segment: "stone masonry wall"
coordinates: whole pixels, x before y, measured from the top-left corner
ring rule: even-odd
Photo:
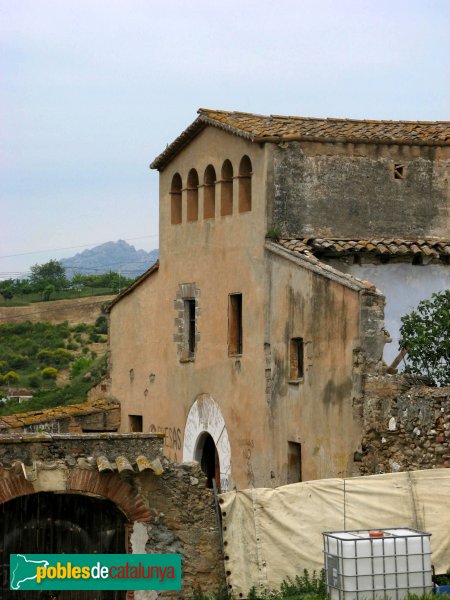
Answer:
[[[422,469],[450,467],[450,388],[432,388],[420,385],[411,385],[411,379],[404,375],[386,375],[382,376],[366,376],[364,385],[365,395],[357,409],[362,428],[361,448],[354,455],[355,475],[364,475]]]
[[[113,434],[109,433],[89,434],[28,434],[4,435],[0,443],[0,505],[16,497],[39,492],[71,493],[76,503],[78,494],[86,494],[111,500],[128,518],[128,551],[135,554],[146,553],[180,553],[182,557],[182,592],[135,591],[127,593],[127,600],[154,600],[159,597],[190,598],[197,588],[206,593],[224,588],[225,580],[218,520],[213,492],[207,488],[205,476],[197,463],[176,464],[162,454],[163,436],[155,434]],[[109,472],[100,472],[96,461],[100,456],[103,465],[107,462],[114,466],[116,460],[127,459],[131,467],[119,473],[115,465]],[[140,471],[139,455],[153,461],[155,472],[149,469]],[[29,473],[25,479],[22,468]]]
[[[299,238],[316,237],[351,239],[382,237],[398,237],[406,239],[429,237],[446,237],[448,233],[448,221],[450,214],[450,200],[446,182],[447,148],[440,148],[371,144],[291,142],[278,145],[274,151],[272,224],[279,226],[283,237]],[[403,165],[405,176],[401,179],[395,179],[394,168],[397,163]]]

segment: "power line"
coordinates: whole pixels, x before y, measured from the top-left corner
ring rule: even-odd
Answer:
[[[108,242],[95,242],[87,244],[68,247],[54,248],[47,249],[41,250],[37,250],[20,253],[7,255],[0,255],[0,258],[10,258],[15,257],[35,254],[49,252],[54,252],[64,250],[68,250],[82,248],[86,248],[92,246],[101,245]],[[154,234],[152,235],[148,235],[131,238],[127,238],[122,241],[133,241],[141,239],[155,238],[159,237],[159,234]]]

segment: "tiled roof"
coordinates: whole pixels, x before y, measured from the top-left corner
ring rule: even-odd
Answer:
[[[20,412],[6,416],[0,416],[0,431],[15,428],[61,419],[81,416],[90,414],[94,414],[111,410],[118,410],[120,405],[104,400],[96,400],[90,402],[61,406],[45,409],[26,412]]]
[[[294,251],[300,254],[310,256],[322,255],[331,256],[341,256],[363,252],[377,255],[392,256],[415,256],[419,255],[436,258],[445,257],[450,257],[450,241],[417,239],[411,240],[384,238],[360,240],[348,240],[313,238],[304,239],[281,239],[277,243],[290,251]]]
[[[283,140],[330,142],[352,142],[420,145],[450,145],[450,121],[409,121],[363,120],[335,118],[317,118],[271,115],[267,116],[250,113],[204,109],[199,109],[198,118],[171,143],[151,164],[151,168],[161,169],[207,125],[222,129],[255,142],[279,142]]]

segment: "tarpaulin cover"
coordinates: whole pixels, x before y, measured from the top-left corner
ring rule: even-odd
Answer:
[[[437,469],[350,478],[319,480],[283,486],[275,489],[259,488],[229,492],[220,496],[222,515],[226,574],[230,590],[237,598],[246,596],[253,585],[257,589],[277,589],[285,578],[303,574],[304,569],[319,571],[323,566],[323,543],[322,532],[349,529],[379,529],[398,527],[410,527],[431,534],[432,560],[437,573],[445,573],[450,566],[450,469]]]

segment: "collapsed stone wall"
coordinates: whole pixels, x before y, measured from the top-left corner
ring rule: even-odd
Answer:
[[[413,385],[412,380],[406,375],[374,375],[364,377],[364,395],[357,409],[359,420],[362,428],[361,447],[354,455],[355,475],[364,475],[422,469],[450,467],[450,387],[433,388],[422,385]]]

